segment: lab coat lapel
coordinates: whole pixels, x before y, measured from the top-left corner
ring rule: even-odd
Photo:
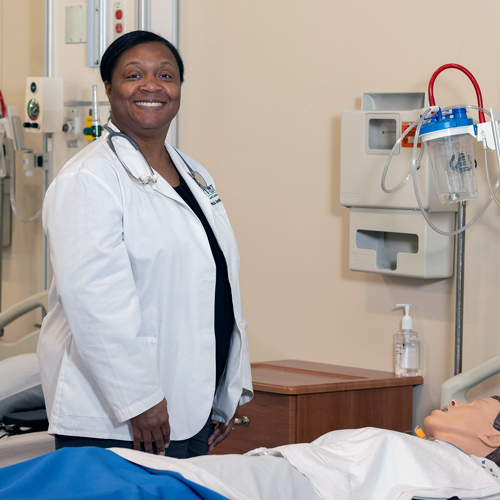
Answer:
[[[205,215],[217,239],[217,233],[210,200],[200,187],[191,176],[183,160],[179,155],[176,149],[165,142],[166,147],[180,175],[182,175]],[[134,176],[138,177],[147,170],[146,160],[142,157],[141,153],[136,150],[128,140],[119,137],[114,139],[114,144],[119,156],[125,163]],[[187,205],[183,199],[167,181],[158,174],[158,181],[151,187],[156,191],[163,195],[172,199],[181,204]],[[115,132],[119,131],[115,125],[110,122],[110,126]]]
[[[174,200],[179,203],[186,205],[185,201],[181,197],[170,184],[158,174],[158,179],[157,183],[153,185],[153,189],[161,194]]]
[[[218,241],[217,230],[214,219],[211,202],[209,198],[191,176],[182,158],[179,157],[180,154],[173,148],[168,148],[172,159],[179,173],[183,177],[198,203],[209,223]]]

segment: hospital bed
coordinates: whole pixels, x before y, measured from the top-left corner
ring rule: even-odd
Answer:
[[[43,291],[29,297],[0,313],[0,330],[2,330],[8,325],[23,315],[41,306],[44,316],[48,310],[48,291]],[[39,329],[37,329],[15,342],[7,342],[0,336],[0,361],[13,356],[26,353],[35,353],[39,335]]]
[[[30,417],[29,426],[38,425],[43,428],[43,414],[40,410],[44,405],[38,369],[38,364],[35,353],[39,335],[39,329],[35,329],[20,339],[14,342],[8,342],[0,337],[0,422],[5,418],[7,423],[16,422],[23,418]],[[46,431],[28,432],[11,435],[4,430],[0,430],[0,467],[18,463],[45,454],[55,449],[54,440]],[[44,291],[33,295],[0,313],[0,329],[4,328],[25,314],[41,307],[43,315],[48,311],[48,292]],[[30,430],[34,427],[21,427],[20,431]],[[10,421],[5,415],[13,415]]]
[[[452,398],[464,402],[468,401],[465,394],[471,389],[488,379],[500,373],[500,354],[487,360],[473,368],[455,376],[447,380],[442,384],[441,391],[441,407],[446,406]]]
[[[9,477],[21,479],[27,495],[23,498],[38,499],[73,498],[70,491],[59,486],[42,497],[39,481],[53,472],[59,475],[52,482],[60,480],[78,492],[79,498],[116,498],[105,493],[100,497],[93,493],[86,497],[83,493],[90,479],[87,475],[81,475],[80,471],[85,470],[92,475],[92,481],[100,481],[95,488],[101,488],[103,484],[114,484],[118,479],[109,477],[109,471],[116,472],[120,480],[127,479],[125,498],[164,498],[157,492],[164,488],[182,491],[178,496],[167,497],[188,500],[193,490],[196,498],[204,498],[208,500],[237,499],[309,500],[357,498],[363,497],[344,497],[342,491],[342,477],[333,477],[340,496],[336,496],[335,487],[331,496],[320,495],[313,485],[312,478],[303,474],[294,460],[303,461],[300,445],[294,449],[295,458],[287,456],[286,446],[282,452],[257,451],[252,455],[261,454],[258,459],[250,454],[246,456],[234,455],[217,455],[182,461],[149,455],[131,450],[102,450],[94,448],[68,449],[54,453],[54,439],[45,432],[32,432],[25,434],[0,438],[0,499],[21,498],[18,491],[15,497],[10,497],[1,490],[8,486],[3,471],[8,471]],[[465,393],[479,383],[500,372],[500,355],[472,369],[448,380],[442,385],[442,405],[453,398],[465,400]],[[37,329],[19,341],[10,343],[0,339],[0,388],[5,386],[1,367],[9,363],[11,368],[24,366],[19,361],[25,356],[33,358],[39,334]],[[47,292],[42,292],[27,299],[0,314],[0,328],[4,327],[23,314],[41,306],[47,312]],[[486,498],[490,500],[500,500],[500,479],[493,480],[498,490],[490,489],[475,496],[460,496],[460,499],[471,498]],[[458,497],[429,490],[424,496],[397,497],[399,498],[429,499]],[[26,460],[37,457],[37,467],[32,467]],[[380,430],[367,428],[358,432],[375,433]],[[36,367],[27,363],[27,371],[36,371]],[[393,434],[410,439],[417,439],[398,433]],[[131,479],[136,477],[139,485],[130,483]],[[313,473],[318,470],[318,464],[313,464]],[[81,488],[75,485],[77,481],[82,481]],[[40,384],[38,379],[28,385]],[[304,457],[310,452],[304,448]],[[31,475],[36,469],[38,476]],[[4,468],[12,464],[18,464],[13,467]],[[0,410],[2,403],[0,390]],[[137,497],[132,493],[137,490]]]

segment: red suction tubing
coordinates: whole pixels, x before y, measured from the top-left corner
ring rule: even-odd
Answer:
[[[0,92],[0,116],[1,114],[4,119],[6,116],[6,108],[5,104],[1,91]]]
[[[483,107],[483,104],[481,91],[477,82],[473,75],[464,67],[457,64],[450,63],[442,66],[435,71],[431,78],[429,82],[428,89],[429,103],[431,106],[435,106],[434,92],[433,91],[434,83],[438,75],[444,70],[452,68],[457,69],[461,71],[466,74],[471,81],[474,87],[476,94],[478,103],[478,107]],[[485,123],[485,117],[483,112],[479,111],[479,123]]]

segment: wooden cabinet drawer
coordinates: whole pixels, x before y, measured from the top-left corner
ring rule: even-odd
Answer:
[[[239,411],[239,417],[246,416],[251,420],[248,426],[236,425],[230,436],[213,450],[213,454],[243,453],[259,447],[273,447],[295,442],[296,397],[255,391],[254,399],[249,403],[242,406]]]
[[[403,432],[412,428],[412,410],[413,388],[409,387],[394,387],[316,394],[299,395],[297,402],[297,442],[310,442],[322,435],[333,430],[367,427],[378,427]]]
[[[403,431],[410,429],[412,425],[413,386],[424,383],[422,377],[397,378],[393,373],[364,369],[295,360],[278,361],[252,364],[254,399],[241,407],[238,413],[239,417],[247,416],[250,420],[248,427],[237,425],[228,438],[214,449],[215,454],[243,453],[259,447],[273,447],[301,442],[310,442],[326,432],[338,429],[365,427],[370,426]]]

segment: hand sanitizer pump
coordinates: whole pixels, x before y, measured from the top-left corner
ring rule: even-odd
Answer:
[[[410,304],[397,304],[397,308],[404,307],[405,311],[402,321],[402,326],[395,336],[395,374],[399,377],[416,376],[420,375],[420,342],[417,332],[413,330],[412,319],[409,314]]]

